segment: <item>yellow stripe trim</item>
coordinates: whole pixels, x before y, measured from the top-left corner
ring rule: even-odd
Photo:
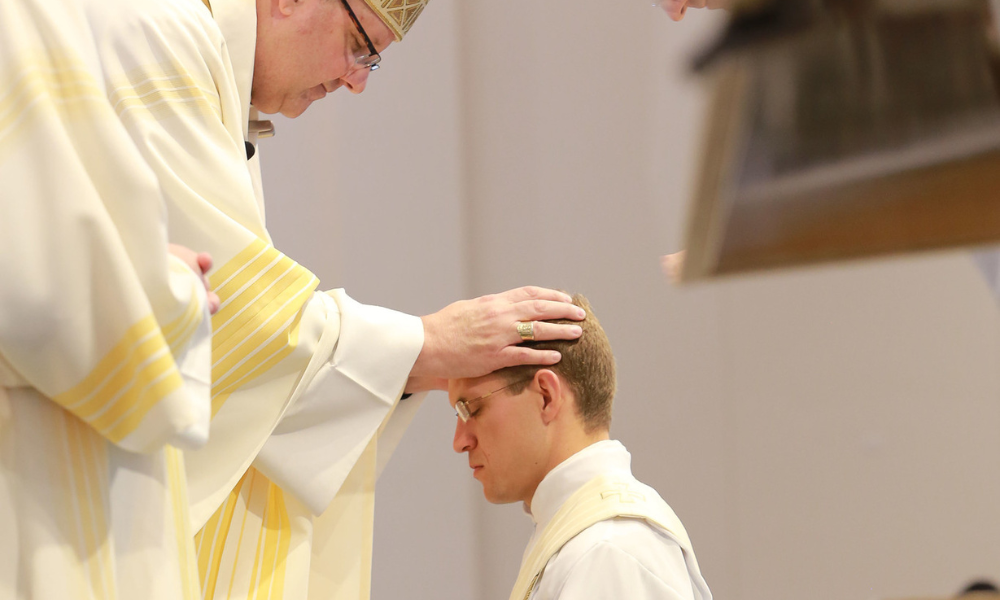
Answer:
[[[108,98],[119,118],[140,109],[140,114],[157,115],[175,113],[179,108],[188,114],[193,108],[203,115],[221,119],[221,103],[217,89],[211,82],[199,83],[191,73],[178,64],[170,65],[166,68],[159,64],[142,66],[129,72],[125,77],[114,82]]]
[[[119,442],[135,429],[153,406],[184,385],[169,349],[152,316],[148,316],[131,327],[116,346],[106,354],[93,371],[79,384],[70,390],[56,396],[54,400],[88,423],[113,442]]]
[[[17,127],[24,124],[26,115],[43,107],[53,107],[58,111],[63,112],[80,103],[103,103],[105,99],[101,88],[82,62],[72,53],[63,49],[50,49],[50,55],[21,59],[17,65],[17,77],[0,85],[0,90],[7,90],[0,98],[0,141],[12,134]]]
[[[212,288],[218,292],[226,287],[227,282],[237,273],[243,269],[254,257],[270,248],[267,243],[260,239],[256,239],[243,250],[224,265],[213,270],[209,277]]]
[[[220,309],[213,317],[212,379],[213,415],[219,410],[231,394],[280,363],[296,347],[302,309],[319,283],[314,275],[261,240],[254,240],[235,257],[214,272],[209,280],[223,302]]]
[[[106,392],[105,387],[110,383],[108,379],[115,371],[131,366],[135,367],[135,361],[144,361],[146,357],[136,354],[135,346],[139,344],[157,328],[155,318],[151,315],[142,319],[127,330],[118,344],[105,355],[90,374],[70,390],[56,396],[54,400],[61,405],[71,410],[75,409],[86,400],[91,398],[99,392]]]
[[[277,265],[262,272],[256,281],[246,287],[224,313],[221,309],[217,319],[213,317],[213,329],[219,340],[214,349],[214,356],[222,357],[230,351],[246,337],[244,332],[249,328],[256,328],[269,318],[271,314],[258,312],[260,308],[278,306],[284,301],[298,293],[314,279],[311,273],[300,268],[291,261],[287,259]]]
[[[285,578],[285,568],[287,560],[291,534],[290,521],[287,511],[282,490],[272,482],[269,489],[268,503],[266,512],[262,568],[261,578],[257,590],[257,597],[263,600],[279,600],[283,598]]]
[[[263,515],[262,513],[261,531],[257,534],[257,542],[254,554],[254,560],[248,587],[249,593],[248,600],[257,600],[261,588],[260,584],[261,570],[261,556],[267,534],[267,524],[269,516],[270,504],[271,499],[270,488],[274,485],[268,481],[268,486],[264,493],[267,494]]]
[[[243,545],[243,539],[246,532],[247,519],[253,500],[254,488],[257,487],[258,480],[262,480],[264,484],[267,483],[266,477],[260,476],[257,470],[251,467],[248,471],[250,477],[248,492],[240,498],[244,504],[244,510],[239,533],[235,546],[236,549],[232,559],[232,565],[234,566],[225,598],[232,598],[232,594],[239,563],[239,558]]]
[[[113,442],[118,443],[135,430],[153,407],[164,398],[183,387],[184,381],[174,366],[164,377],[141,393],[134,408],[108,432],[107,437]]]
[[[280,257],[274,248],[268,248],[254,256],[244,265],[242,269],[218,287],[216,292],[223,295],[229,300],[216,314],[213,323],[218,331],[222,331],[223,327],[239,315],[242,308],[248,303],[247,299],[253,299],[259,291],[249,290],[244,289],[253,281],[267,274],[271,275],[264,279],[265,283],[271,283],[294,263],[289,259]],[[282,269],[277,271],[269,272],[273,269]]]
[[[286,358],[298,344],[300,312],[287,333],[287,344],[278,352],[266,360],[260,359],[254,363],[249,363],[225,382],[220,382],[220,386],[212,397],[212,411],[213,416],[217,413],[231,393],[260,374],[272,368]],[[286,335],[283,331],[279,338],[275,340],[275,346]],[[258,357],[263,356],[263,351]]]
[[[120,419],[134,405],[135,397],[127,391],[146,387],[173,367],[173,361],[168,349],[159,349],[156,338],[150,337],[136,349],[138,353],[148,356],[148,352],[159,351],[157,356],[133,369],[120,369],[109,381],[109,385],[104,386],[104,393],[99,393],[84,405],[74,408],[74,412],[101,430],[109,427]]]
[[[248,478],[248,474],[244,474],[223,505],[217,510],[198,534],[195,539],[197,546],[199,574],[202,586],[202,595],[207,600],[214,598],[218,575],[234,512],[240,499],[241,490]]]
[[[250,468],[241,479],[225,504],[216,512],[196,538],[199,554],[199,569],[202,581],[202,591],[204,599],[229,598],[245,582],[249,590],[248,600],[282,600],[284,593],[287,560],[291,544],[291,522],[282,490],[254,468]],[[241,554],[253,547],[253,560],[249,582],[236,581],[238,573],[247,574],[240,567]],[[219,589],[218,579],[223,561],[231,572],[228,589]],[[248,529],[248,514],[262,510],[259,530]],[[231,538],[234,517],[241,513],[239,534]],[[244,562],[252,557],[245,555]]]
[[[265,344],[269,344],[278,332],[286,330],[290,321],[297,321],[302,307],[307,301],[316,286],[315,278],[303,278],[291,283],[275,298],[255,314],[253,319],[247,322],[238,336],[233,336],[240,339],[239,344],[222,343],[213,348],[213,359],[212,377],[217,386],[224,376],[235,368],[254,351]]]

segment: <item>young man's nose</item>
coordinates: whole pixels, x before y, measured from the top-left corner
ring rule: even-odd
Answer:
[[[470,434],[468,425],[459,418],[456,418],[456,428],[453,443],[453,448],[455,452],[460,453],[468,451],[474,446],[475,438]]]

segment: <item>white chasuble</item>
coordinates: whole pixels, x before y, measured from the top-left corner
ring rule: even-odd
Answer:
[[[192,599],[199,596],[183,455],[173,447],[194,448],[206,442],[209,426],[210,329],[203,284],[187,265],[168,254],[165,196],[157,178],[135,146],[108,99],[102,66],[82,7],[72,0],[0,2],[0,257],[0,480],[0,600]]]
[[[620,598],[639,600],[711,600],[711,594],[701,574],[689,537],[677,516],[653,488],[638,481],[631,475],[629,454],[619,442],[610,440],[596,443],[579,452],[549,472],[537,488],[531,503],[531,515],[536,521],[536,531],[525,553],[510,600],[616,600]]]
[[[206,446],[185,454],[202,592],[205,598],[310,598],[310,591],[327,579],[342,585],[342,599],[367,598],[367,584],[376,457],[392,447],[386,441],[420,402],[412,397],[394,410],[424,340],[421,319],[355,302],[342,291],[317,292],[319,282],[313,274],[273,247],[266,229],[258,168],[259,147],[249,161],[247,145],[258,142],[247,124],[255,115],[249,106],[256,31],[255,2],[241,0],[81,0],[94,36],[110,102],[136,147],[155,174],[166,199],[170,241],[213,254],[212,288],[221,298],[221,309],[212,317],[211,434]],[[327,558],[330,548],[343,552],[351,561]],[[336,570],[350,565],[349,575]]]

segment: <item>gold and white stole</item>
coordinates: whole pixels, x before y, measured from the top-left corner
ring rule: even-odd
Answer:
[[[667,531],[677,540],[686,555],[692,554],[691,542],[680,520],[654,489],[633,478],[618,476],[600,475],[590,481],[578,490],[567,500],[545,528],[532,550],[523,560],[518,577],[509,600],[527,600],[541,576],[548,562],[567,542],[586,529],[599,522],[614,518],[627,518],[642,519]]]

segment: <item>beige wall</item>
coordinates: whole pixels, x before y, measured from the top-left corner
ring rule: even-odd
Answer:
[[[953,592],[972,576],[1000,574],[1000,400],[998,307],[964,254],[937,255],[731,280],[682,290],[667,286],[658,270],[657,255],[678,248],[698,149],[703,90],[685,74],[684,61],[718,24],[717,15],[699,13],[676,25],[643,1],[549,0],[545,2],[435,0],[407,41],[390,49],[364,96],[337,95],[294,122],[279,120],[277,137],[262,146],[270,226],[278,246],[317,272],[327,287],[345,287],[357,299],[423,315],[459,298],[531,283],[581,291],[591,298],[612,340],[621,368],[614,434],[632,450],[636,474],[659,489],[685,521],[715,597],[748,600],[875,598]],[[502,599],[506,597],[531,526],[518,508],[489,506],[451,445],[454,416],[441,395],[430,397],[379,484],[374,599]]]

